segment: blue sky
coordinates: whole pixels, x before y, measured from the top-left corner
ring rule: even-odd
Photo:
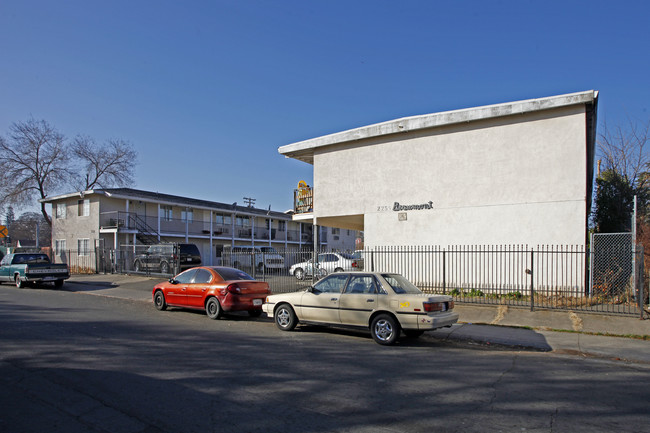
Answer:
[[[34,118],[46,120],[70,138],[82,133],[101,141],[114,137],[130,141],[139,153],[135,188],[229,203],[253,196],[257,207],[282,211],[292,207],[292,191],[300,179],[312,184],[312,166],[282,157],[276,150],[281,145],[400,117],[590,90],[600,90],[599,126],[625,122],[627,117],[645,122],[650,118],[650,1],[337,1],[136,1],[59,1],[3,0],[0,6],[0,134],[5,135],[13,122]]]

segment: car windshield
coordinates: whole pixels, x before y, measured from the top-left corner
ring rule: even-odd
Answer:
[[[265,253],[277,253],[277,250],[275,248],[271,247],[260,247],[260,250]]]
[[[253,280],[255,279],[245,272],[234,268],[218,268],[214,269],[221,277],[224,281],[239,280]]]
[[[346,259],[351,260],[355,258],[353,255],[346,253],[340,253],[340,257],[341,256]]]
[[[396,294],[422,294],[421,290],[419,289],[404,277],[399,274],[382,274],[382,276],[388,283]]]

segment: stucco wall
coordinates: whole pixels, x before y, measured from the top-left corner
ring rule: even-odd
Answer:
[[[365,246],[383,245],[516,244],[584,244],[586,221],[586,130],[584,105],[556,109],[402,134],[397,134],[333,146],[315,151],[314,162],[315,217],[319,218],[364,214]],[[432,209],[406,210],[406,221],[400,221],[393,207],[395,202],[406,205],[432,204]]]
[[[79,207],[78,203],[79,197],[75,198],[70,198],[57,202],[66,204],[66,218],[53,218],[52,233],[53,247],[54,241],[66,239],[66,249],[76,251],[78,247],[78,239],[89,239],[89,248],[94,248],[95,239],[99,239],[99,227],[98,218],[100,206],[96,197],[86,196],[85,198],[90,200],[90,214],[87,216],[79,216]],[[52,208],[52,215],[56,216],[56,202]]]

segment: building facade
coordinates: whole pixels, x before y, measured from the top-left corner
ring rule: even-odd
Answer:
[[[313,224],[292,220],[292,214],[241,206],[126,188],[110,189],[100,189],[66,194],[42,200],[52,205],[52,246],[56,255],[60,257],[68,251],[74,251],[81,256],[87,256],[97,248],[117,250],[137,250],[148,245],[164,242],[196,244],[200,250],[203,263],[207,265],[220,265],[224,246],[249,245],[274,247],[279,250],[310,249],[314,247]],[[354,249],[356,231],[322,228],[318,234],[318,245],[324,249],[331,248]]]
[[[588,91],[572,94],[403,118],[290,144],[279,148],[279,154],[312,164],[314,168],[313,206],[307,206],[302,213],[297,205],[295,219],[320,225],[364,231],[365,247],[400,245],[445,245],[585,244],[592,193],[597,103],[598,92]]]

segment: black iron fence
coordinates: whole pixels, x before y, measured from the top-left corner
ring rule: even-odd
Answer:
[[[531,247],[524,245],[476,246],[430,246],[392,247],[376,247],[354,252],[320,251],[317,256],[312,250],[280,250],[238,249],[225,253],[212,264],[239,267],[258,279],[268,282],[274,293],[301,290],[329,273],[340,271],[372,271],[401,273],[426,293],[452,295],[456,302],[464,303],[508,305],[533,309],[561,309],[614,314],[641,315],[648,298],[644,276],[642,248],[623,248],[601,249],[595,254],[579,246],[541,246]],[[143,253],[130,248],[120,250],[98,249],[80,254],[75,251],[66,251],[55,255],[55,260],[69,263],[72,273],[136,273],[136,258]],[[179,268],[175,266],[168,269],[145,269],[144,273],[165,276],[175,274]],[[211,264],[204,257],[203,264]]]

